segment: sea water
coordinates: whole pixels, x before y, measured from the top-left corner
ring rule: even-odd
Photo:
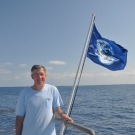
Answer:
[[[71,115],[71,116],[76,124],[77,123],[92,129],[95,131],[96,135],[135,135],[135,84],[131,85],[105,85],[83,86],[79,86],[79,87],[77,91],[76,96],[72,110]],[[0,110],[14,110],[16,105],[17,100],[19,93],[26,87],[0,87]],[[14,129],[15,127],[15,113],[13,112],[0,112],[0,130],[5,130]],[[65,111],[66,109],[72,88],[71,86],[59,86],[56,88],[58,88],[64,103],[64,106],[61,108]],[[82,132],[72,128],[73,127],[67,127],[65,135],[84,135],[86,134]],[[56,120],[56,127],[57,135],[59,135],[60,130],[61,126],[61,122]],[[6,133],[0,133],[0,135],[15,135],[15,132],[8,132]]]

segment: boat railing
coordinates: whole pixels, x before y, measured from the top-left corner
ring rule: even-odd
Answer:
[[[83,132],[87,134],[88,135],[95,135],[95,134],[94,130],[86,127],[73,122],[69,121],[67,121],[67,125],[68,125]]]
[[[74,122],[68,121],[67,120],[67,125],[72,127],[85,133],[88,135],[95,135],[95,134],[94,130],[81,125]],[[15,132],[16,129],[3,129],[5,130],[1,129],[0,128],[0,133],[4,132],[2,133],[7,132]],[[0,110],[0,113],[7,112],[13,112],[16,110]],[[58,120],[60,120],[59,118]]]

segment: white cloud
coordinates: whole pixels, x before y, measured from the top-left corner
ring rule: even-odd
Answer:
[[[132,72],[117,71],[113,72],[109,72],[95,73],[97,72],[91,73],[84,73],[83,72],[82,77],[118,77],[122,76],[135,75],[135,72],[131,71]]]
[[[2,79],[1,80],[7,81],[18,80],[20,79],[20,76],[4,76],[0,78]]]
[[[25,76],[30,76],[31,74],[31,72],[25,72],[21,74]]]
[[[20,76],[15,76],[13,79],[17,80],[20,79]]]
[[[25,72],[20,74],[14,75],[9,75],[11,76],[7,75],[9,76],[4,76],[2,77],[1,75],[0,79],[3,80],[26,80],[31,78],[31,73],[29,72]]]
[[[124,75],[131,76],[135,76],[135,70],[134,70],[130,72],[126,72],[122,74]]]
[[[3,67],[11,65],[13,63],[7,62],[9,63],[2,63],[1,62],[0,67]]]
[[[14,79],[19,80],[27,79],[31,78],[31,72],[25,72],[20,74],[19,74],[15,76],[14,75]]]
[[[51,74],[53,73],[48,73],[48,77],[51,78],[59,79],[66,78],[74,78],[75,77],[75,73],[69,73],[65,72],[63,73],[57,73]]]
[[[91,77],[92,77],[96,74],[92,73],[82,73],[82,77],[86,78]]]
[[[27,65],[25,64],[20,64],[19,67],[25,67]]]
[[[0,69],[0,74],[8,74],[12,72],[4,69]]]
[[[47,70],[52,70],[54,68],[52,67],[46,67]]]
[[[92,78],[97,77],[95,78],[102,77],[113,77],[113,78],[125,76],[134,76],[135,74],[135,69],[134,71],[128,72],[121,72],[123,71],[120,72],[118,71],[106,73],[107,72],[98,73],[94,72],[90,73],[82,73],[81,77],[84,78]],[[63,77],[63,79],[66,78],[74,78],[76,74],[77,73],[71,73],[66,72],[62,73],[57,73],[51,74],[53,73],[48,73],[48,78],[62,79]]]
[[[4,76],[0,78],[1,80],[6,81],[7,81],[11,80],[11,77],[6,77]]]
[[[67,63],[63,61],[51,61],[48,63],[58,65],[65,65]]]
[[[5,65],[11,65],[13,63],[7,62],[9,63],[5,63]]]

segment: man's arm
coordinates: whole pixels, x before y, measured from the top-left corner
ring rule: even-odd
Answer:
[[[21,135],[23,126],[24,116],[16,116],[16,135]]]
[[[66,121],[73,121],[71,117],[70,117],[62,111],[60,107],[56,107],[58,108],[54,108],[54,114],[57,119],[61,119],[66,126]]]

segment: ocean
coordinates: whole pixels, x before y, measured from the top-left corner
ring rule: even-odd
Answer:
[[[135,84],[131,85],[133,84],[128,85],[124,84],[126,85],[103,85],[83,86],[79,86],[76,96],[74,104],[72,110],[71,117],[73,118],[74,122],[82,125],[92,129],[95,131],[96,135],[135,135]],[[19,93],[26,87],[0,87],[0,110],[14,110],[16,105],[17,100]],[[15,128],[15,113],[13,112],[0,112],[0,130],[7,130]],[[64,103],[64,105],[62,108],[64,112],[66,109],[72,88],[72,86],[60,86],[56,87],[58,88]],[[73,127],[67,127],[66,134],[64,135],[84,135],[86,134],[82,132],[72,128]],[[60,130],[61,126],[61,122],[56,120],[56,127],[57,135],[59,135]],[[8,132],[6,133],[0,133],[0,135],[15,135],[15,132]]]

